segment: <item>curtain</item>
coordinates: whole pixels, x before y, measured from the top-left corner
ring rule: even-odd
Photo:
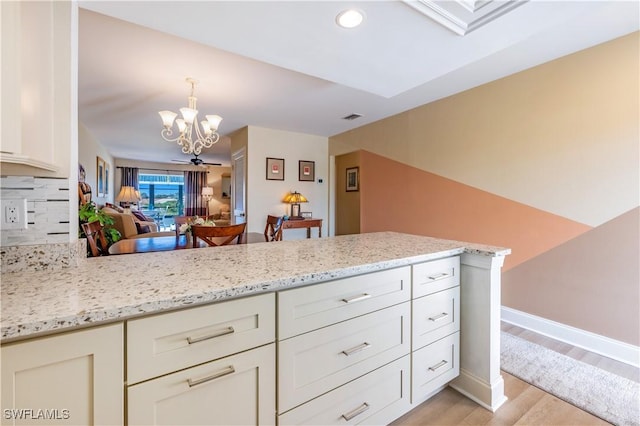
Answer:
[[[130,186],[136,189],[139,189],[138,185],[139,181],[138,177],[139,169],[135,167],[122,167],[121,170],[122,171],[121,178],[121,186]]]
[[[206,204],[201,194],[203,189],[207,183],[207,172],[195,171],[184,171],[185,204],[184,213],[187,216],[206,216]]]

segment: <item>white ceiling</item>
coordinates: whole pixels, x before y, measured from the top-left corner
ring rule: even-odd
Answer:
[[[224,119],[219,129],[223,136],[248,125],[327,136],[334,135],[618,37],[640,29],[638,1],[529,1],[523,3],[483,26],[461,35],[442,25],[405,2],[395,1],[105,1],[80,1],[79,34],[79,120],[115,157],[164,162],[184,158],[177,144],[166,142],[160,137],[161,123],[157,111],[167,109],[175,111],[185,105],[189,87],[184,80],[192,76],[200,82],[196,89],[200,114],[220,114]],[[355,29],[340,29],[335,23],[336,14],[352,5],[365,13],[364,25]],[[205,160],[229,165],[229,138],[202,153]],[[341,118],[354,112],[364,117],[349,122]],[[460,4],[481,4],[486,2],[460,0]]]

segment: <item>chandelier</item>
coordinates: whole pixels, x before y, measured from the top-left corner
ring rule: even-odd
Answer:
[[[178,114],[171,111],[159,111],[164,127],[160,134],[166,141],[175,142],[181,146],[183,154],[191,154],[200,155],[203,148],[209,148],[219,141],[220,136],[217,131],[222,118],[217,115],[206,115],[206,120],[201,121],[198,126],[197,117],[198,111],[196,107],[197,98],[194,95],[195,85],[199,82],[192,78],[186,78],[186,82],[191,85],[191,93],[188,99],[188,107],[184,107],[179,110],[183,118],[175,119]],[[179,135],[173,139],[173,127],[174,119],[177,126]]]

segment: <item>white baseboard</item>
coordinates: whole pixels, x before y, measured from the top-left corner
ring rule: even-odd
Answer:
[[[503,306],[501,308],[501,317],[502,321],[533,331],[537,333],[572,345],[636,367],[640,367],[640,347],[623,342],[550,320],[510,308]]]

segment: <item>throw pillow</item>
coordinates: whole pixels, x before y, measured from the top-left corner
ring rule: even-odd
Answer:
[[[137,222],[135,222],[138,233],[139,234],[149,233],[150,231],[150,227],[147,225],[142,225],[141,223]]]
[[[154,222],[152,221],[154,220],[150,219],[140,212],[141,211],[132,210],[131,213],[140,221],[149,221]]]

